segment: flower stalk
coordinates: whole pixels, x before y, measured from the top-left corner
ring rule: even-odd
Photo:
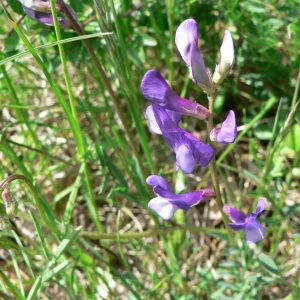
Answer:
[[[228,233],[229,238],[231,243],[234,244],[234,239],[233,232],[228,224],[230,221],[228,217],[223,211],[223,203],[221,195],[219,182],[217,168],[215,157],[213,157],[209,165],[210,173],[211,171],[211,176],[215,193],[216,202],[218,206],[218,208],[222,216],[223,221]],[[208,118],[207,125],[207,127],[208,137],[213,128],[213,124],[214,104],[215,98],[217,91],[215,93],[208,95],[209,106],[209,110],[210,114]],[[213,147],[213,142],[209,140],[209,144]]]

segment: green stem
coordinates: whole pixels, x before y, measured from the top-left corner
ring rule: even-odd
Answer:
[[[215,157],[214,156],[209,165],[210,171],[215,193],[216,201],[220,212],[222,216],[223,221],[228,233],[229,237],[231,243],[234,244],[234,238],[232,230],[228,224],[230,221],[228,217],[223,211],[223,204],[221,195],[219,182],[217,169]],[[208,136],[213,128],[213,124],[214,104],[215,99],[216,91],[214,94],[208,95],[209,105],[209,110],[210,114],[208,118],[207,127]],[[213,145],[212,140],[211,142],[209,138],[209,143],[211,146]]]
[[[135,239],[149,237],[162,235],[179,230],[183,232],[189,231],[197,233],[198,232],[219,234],[224,233],[224,229],[208,228],[204,227],[192,226],[188,225],[186,226],[182,226],[168,227],[152,230],[140,232],[129,232],[121,234],[117,233],[107,233],[87,232],[83,232],[79,235],[85,238],[93,240],[116,240],[114,241],[129,239]]]
[[[37,191],[35,187],[32,183],[30,179],[23,175],[19,174],[15,174],[13,175],[7,177],[7,178],[0,182],[0,190],[6,186],[6,185],[15,180],[21,180],[27,185],[31,192],[33,196],[36,206],[41,217],[45,225],[58,236],[60,235],[60,231],[50,222],[47,216],[44,211],[43,205],[40,199]]]
[[[62,44],[58,44],[58,47],[61,59],[65,80],[68,95],[71,107],[72,113],[74,118],[77,122],[79,125],[78,118],[78,117],[76,109],[74,97],[72,92],[70,78],[66,62],[64,47]],[[56,34],[56,38],[58,42],[62,39],[59,25],[57,15],[55,0],[50,0],[52,14],[53,14],[54,25]]]

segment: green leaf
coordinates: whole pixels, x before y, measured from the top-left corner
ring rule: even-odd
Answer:
[[[43,253],[44,257],[48,259],[49,257],[49,255],[47,245],[45,241],[44,235],[42,229],[40,225],[40,222],[32,211],[29,212],[32,218],[39,236],[42,245]]]
[[[1,279],[6,285],[12,293],[16,296],[18,300],[26,300],[26,299],[19,291],[15,285],[10,280],[5,274],[2,270],[2,268],[0,268],[0,277]]]
[[[278,269],[277,266],[272,258],[267,255],[263,253],[261,253],[258,258],[259,260],[264,266],[267,269],[272,273],[279,275]]]
[[[8,37],[5,40],[5,52],[9,52],[15,50],[17,50],[19,44],[19,40],[18,38]]]
[[[142,40],[143,45],[146,46],[153,47],[157,45],[157,42],[154,38],[147,34],[141,34],[140,36]]]
[[[40,276],[38,276],[35,281],[29,292],[27,296],[27,300],[37,299],[36,298],[36,296],[41,286],[42,280],[41,282],[42,277]]]
[[[67,260],[63,262],[49,271],[44,275],[43,275],[42,279],[42,283],[46,282],[47,281],[64,269],[71,263],[71,260]]]
[[[64,239],[58,247],[54,255],[54,256],[56,260],[66,251],[68,247],[72,245],[73,242],[82,229],[82,226],[80,226],[76,228],[68,237]]]

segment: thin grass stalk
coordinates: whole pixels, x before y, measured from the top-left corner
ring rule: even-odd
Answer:
[[[101,223],[97,212],[97,208],[91,182],[89,171],[89,166],[85,163],[84,175],[89,197],[87,199],[87,204],[91,214],[91,216],[96,227],[99,232],[103,232],[102,224]],[[59,51],[63,69],[67,91],[71,107],[72,113],[74,119],[77,124],[79,132],[82,135],[81,129],[79,123],[75,102],[71,86],[71,83],[66,61],[64,49],[62,44],[58,44]],[[50,0],[52,14],[53,14],[54,25],[56,34],[56,38],[58,41],[61,40],[61,34],[59,25],[57,17],[56,5],[54,0]],[[82,144],[77,146],[80,150],[79,154],[84,160],[86,157],[86,152],[85,145],[81,139]]]
[[[113,1],[111,0],[111,8],[117,33],[118,39],[120,45],[121,55],[120,54],[122,61],[118,64],[125,67],[119,71],[122,75],[120,77],[124,82],[124,89],[126,93],[126,98],[130,111],[132,117],[136,127],[138,134],[139,132],[140,141],[141,145],[144,150],[145,155],[150,169],[153,174],[154,172],[154,167],[152,157],[149,148],[148,140],[146,137],[145,130],[143,125],[143,119],[142,119],[139,106],[137,104],[136,98],[134,92],[136,89],[133,82],[130,65],[128,58],[125,42],[122,33],[121,27],[119,23],[117,14],[116,13]],[[117,71],[118,69],[118,65],[114,64]],[[124,77],[124,69],[126,74]]]
[[[33,47],[17,24],[9,13],[4,5],[2,0],[0,0],[5,11],[12,25],[19,36],[26,46],[37,62],[39,66],[42,70],[47,79],[55,94],[66,114],[76,142],[79,148],[80,153],[83,151],[82,146],[84,144],[82,140],[82,136],[75,119],[74,118],[67,103],[62,94],[55,81],[50,74],[38,53],[36,51]]]
[[[166,10],[167,14],[167,18],[169,29],[169,38],[170,36],[169,45],[169,51],[170,55],[173,55],[174,47],[174,23],[174,18],[172,14],[173,2],[173,0],[165,0]],[[168,80],[170,84],[171,85],[172,85],[173,77],[173,60],[171,59],[167,59],[168,67]]]
[[[142,158],[137,147],[132,133],[126,119],[120,104],[119,98],[115,94],[111,86],[110,81],[100,63],[96,55],[92,46],[88,40],[82,40],[91,57],[93,61],[95,67],[109,94],[112,101],[114,105],[115,110],[122,123],[125,132],[134,153],[137,158],[143,174],[144,178],[148,177],[144,166],[142,162]],[[80,35],[85,35],[84,31],[69,11],[65,4],[62,0],[57,1],[63,8],[65,14],[69,20],[73,27],[76,32]]]
[[[20,121],[24,122],[26,126],[30,136],[32,139],[36,148],[40,148],[40,145],[38,140],[33,130],[32,129],[30,124],[28,120],[28,116],[26,112],[23,109],[15,108],[15,112],[18,119]],[[4,66],[1,65],[0,68],[11,95],[11,99],[14,105],[21,107],[21,105],[17,96],[17,94],[10,79]],[[22,128],[22,131],[24,131],[24,128]]]

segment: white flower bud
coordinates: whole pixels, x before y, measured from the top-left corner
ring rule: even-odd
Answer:
[[[234,63],[234,46],[231,34],[227,29],[224,34],[224,36],[220,51],[221,56],[219,64],[217,65],[212,79],[214,83],[219,84],[221,84],[223,81],[227,76],[231,70],[232,67]]]

